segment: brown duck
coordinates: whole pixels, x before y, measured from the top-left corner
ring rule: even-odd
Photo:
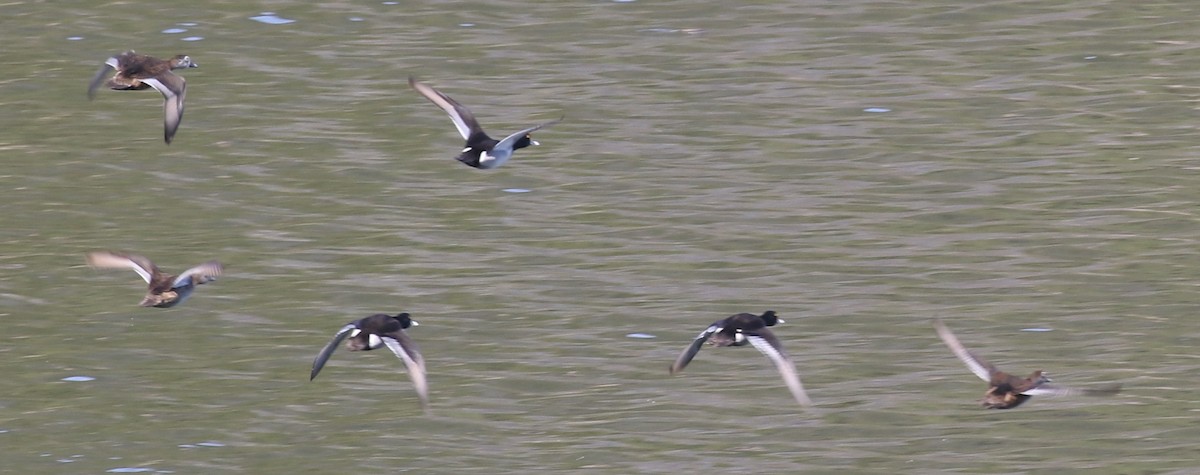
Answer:
[[[148,290],[140,305],[146,307],[168,308],[180,304],[190,296],[196,286],[213,281],[223,272],[223,266],[215,260],[198,265],[185,271],[177,276],[163,272],[148,259],[142,256],[133,254],[107,251],[96,251],[87,254],[87,263],[95,268],[131,268],[148,283]]]
[[[186,55],[178,55],[168,60],[164,60],[128,51],[108,59],[90,82],[88,91],[89,99],[94,98],[95,91],[113,69],[117,72],[107,81],[107,87],[114,90],[140,90],[152,87],[164,96],[164,141],[170,144],[180,124],[184,110],[184,103],[186,91],[186,82],[184,78],[171,72],[175,69],[199,67]]]
[[[1035,395],[1046,396],[1071,396],[1075,395],[1096,396],[1108,396],[1116,394],[1121,388],[1121,384],[1112,384],[1097,388],[1079,389],[1047,384],[1053,381],[1040,370],[1035,371],[1027,377],[1023,378],[1003,372],[966,349],[940,319],[935,319],[934,324],[936,331],[943,341],[968,368],[973,373],[988,383],[989,387],[981,401],[982,406],[989,409],[1009,409],[1019,406]]]

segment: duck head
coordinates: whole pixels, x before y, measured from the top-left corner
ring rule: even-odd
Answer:
[[[513,150],[515,150],[531,146],[535,146],[540,145],[540,143],[532,139],[531,134],[527,134],[514,143]]]

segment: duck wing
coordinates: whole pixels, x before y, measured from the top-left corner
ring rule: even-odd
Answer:
[[[469,140],[471,136],[477,133],[483,133],[483,130],[469,109],[441,92],[410,77],[409,82],[410,86],[427,99],[436,105],[448,114],[464,140]]]
[[[154,77],[141,78],[140,81],[152,87],[164,96],[164,139],[166,143],[170,144],[181,122],[184,109],[184,103],[186,92],[186,80],[181,76],[171,73],[169,71]]]
[[[352,332],[358,328],[355,324],[347,324],[338,331],[329,343],[325,345],[314,360],[310,376],[311,382],[318,374],[331,356],[341,343]]]
[[[223,266],[217,260],[209,261],[186,270],[175,279],[171,288],[193,284],[198,285],[213,281],[223,272]]]
[[[139,255],[106,251],[89,252],[86,257],[89,265],[96,268],[129,268],[133,270],[149,284],[157,275],[161,275],[161,271],[148,259]]]
[[[384,343],[399,358],[404,361],[423,407],[428,407],[428,387],[424,361],[415,343],[404,331],[396,331],[381,336]]]
[[[1109,396],[1117,394],[1121,389],[1122,385],[1118,383],[1114,383],[1094,388],[1075,388],[1049,384],[1044,384],[1020,393],[1029,396],[1076,396],[1080,395],[1087,396]]]
[[[715,333],[720,332],[723,328],[718,322],[711,325],[699,334],[693,341],[680,355],[670,368],[670,374],[675,374],[683,371],[690,362],[698,353],[702,347],[711,337]]]
[[[107,59],[105,62],[93,77],[89,84],[88,91],[89,100],[94,99],[95,91],[99,86],[108,76],[114,70],[119,67],[119,58],[115,56]]]
[[[943,341],[962,362],[967,366],[970,371],[981,379],[990,383],[992,373],[997,371],[995,367],[966,349],[951,331],[944,324],[940,319],[935,319],[934,324],[936,331]]]
[[[783,351],[780,343],[773,333],[765,328],[752,333],[744,333],[747,341],[769,359],[773,362],[785,383],[798,403],[804,406],[809,406],[813,404],[804,389],[790,357]]]
[[[493,147],[493,150],[507,150],[511,151],[516,142],[526,135],[545,127],[561,122],[562,118],[561,118],[521,130],[506,137]]]

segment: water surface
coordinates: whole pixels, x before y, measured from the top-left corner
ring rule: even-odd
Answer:
[[[118,7],[15,2],[0,8],[3,74],[0,90],[1,207],[0,310],[6,329],[0,352],[0,446],[11,473],[612,473],[932,473],[1186,473],[1196,467],[1196,343],[1197,213],[1195,19],[1199,9],[1189,2],[756,2],[715,10],[710,2],[519,3],[279,2],[264,5],[125,3]],[[1036,399],[1015,411],[984,411],[974,404],[984,388],[936,338],[929,321],[940,316],[978,353],[1016,374],[1045,368],[1061,383],[1083,386],[1121,380],[1127,390],[1113,399]],[[778,329],[818,407],[800,410],[766,360],[749,348],[703,350],[685,374],[668,378],[667,365],[704,326],[731,313],[771,309],[788,321]],[[385,352],[337,353],[317,381],[306,381],[313,356],[342,324],[372,313],[410,311],[422,324],[411,332],[428,360],[433,414],[424,416],[399,361]],[[128,49],[163,57],[185,52],[202,66],[188,71],[187,114],[172,146],[161,143],[162,98],[150,91],[85,94],[86,82],[107,55]],[[503,168],[480,172],[452,161],[462,144],[447,117],[408,88],[411,74],[465,102],[495,135],[566,115]],[[143,287],[132,272],[88,270],[82,254],[104,248],[137,250],[174,272],[214,257],[227,264],[227,275],[172,310],[137,308]]]

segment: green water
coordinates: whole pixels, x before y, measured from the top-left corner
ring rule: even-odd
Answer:
[[[0,6],[0,322],[0,473],[53,474],[143,470],[147,473],[874,473],[1190,473],[1200,465],[1196,325],[1200,182],[1195,127],[1200,66],[1194,41],[1200,7],[1190,2],[729,2],[632,2],[270,2],[247,6],[240,2],[9,2]],[[967,345],[1005,370],[1022,374],[1040,367],[1068,386],[1123,382],[1127,390],[1110,399],[1036,399],[1014,411],[985,411],[975,404],[985,388],[943,347],[929,324],[943,317]],[[668,377],[666,367],[699,330],[731,313],[771,309],[788,321],[777,329],[818,407],[798,408],[767,361],[750,348],[705,349],[682,376]],[[307,381],[312,358],[341,325],[371,313],[409,311],[422,323],[411,332],[427,359],[433,414],[424,416],[400,361],[387,352],[337,353],[316,382]],[[128,49],[161,57],[187,53],[202,67],[188,70],[187,112],[172,146],[162,144],[162,99],[152,91],[85,94],[87,81],[108,55]],[[445,115],[406,86],[413,74],[467,104],[494,135],[566,115],[500,170],[475,171],[452,160],[463,144]],[[87,269],[82,255],[94,249],[136,250],[175,272],[214,257],[227,265],[227,274],[172,310],[138,308],[144,288],[134,273]],[[295,22],[275,25],[252,21],[266,10]]]

